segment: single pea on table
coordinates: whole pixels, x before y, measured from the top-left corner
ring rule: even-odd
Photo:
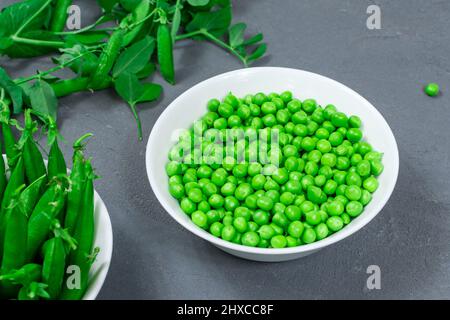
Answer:
[[[383,172],[382,155],[363,139],[362,120],[354,115],[349,116],[338,110],[334,105],[320,106],[314,99],[300,100],[294,97],[290,91],[279,93],[258,93],[239,98],[230,93],[223,100],[211,99],[207,104],[207,113],[181,135],[178,142],[170,149],[166,169],[169,180],[169,193],[180,202],[180,207],[197,226],[226,241],[250,247],[271,248],[295,247],[319,241],[341,230],[364,211],[364,207],[370,203],[379,183],[377,177]]]

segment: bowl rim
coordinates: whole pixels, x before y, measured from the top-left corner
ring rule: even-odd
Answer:
[[[325,247],[342,240],[357,232],[371,221],[380,212],[387,202],[392,194],[398,178],[399,168],[399,155],[398,146],[394,135],[388,123],[381,113],[366,99],[354,90],[335,80],[316,73],[299,69],[282,67],[251,67],[227,72],[211,77],[196,84],[185,91],[170,103],[158,118],[153,127],[148,140],[146,148],[146,167],[147,173],[151,187],[156,197],[167,213],[182,226],[199,237],[204,239],[219,247],[223,247],[230,250],[259,255],[281,255],[298,254],[317,250]],[[379,115],[381,120],[385,122],[388,130],[386,133],[392,141],[395,147],[393,183],[389,186],[385,195],[368,214],[359,216],[361,219],[351,228],[346,227],[331,236],[316,242],[295,247],[283,248],[263,248],[251,247],[233,243],[214,236],[206,231],[187,221],[181,219],[179,215],[174,212],[166,202],[157,182],[151,171],[150,155],[152,147],[158,139],[157,133],[168,117],[169,111],[173,109],[192,91],[199,89],[206,88],[210,82],[239,75],[243,73],[256,72],[265,72],[263,71],[301,72],[308,76],[315,77],[334,85],[340,90],[344,91],[361,99],[368,108],[372,109],[371,111]]]

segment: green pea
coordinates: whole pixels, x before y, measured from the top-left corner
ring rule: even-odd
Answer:
[[[368,152],[372,151],[372,147],[369,143],[365,142],[360,142],[358,147],[357,150],[357,151],[360,155],[365,156]]]
[[[253,191],[253,190],[250,184],[246,183],[241,183],[236,189],[234,194],[236,198],[237,199],[241,201],[245,200],[246,197],[250,195]]]
[[[331,115],[331,121],[334,126],[338,127],[342,127],[347,128],[348,126],[348,119],[346,115],[344,113],[340,112],[336,112]]]
[[[196,205],[193,201],[188,198],[183,198],[180,203],[180,206],[183,211],[184,212],[189,215],[196,211],[197,206]]]
[[[319,223],[314,229],[315,232],[317,237],[317,240],[321,240],[327,237],[329,233],[329,231],[327,225],[324,223]]]
[[[328,180],[325,184],[323,188],[324,193],[328,195],[333,195],[335,193],[338,186],[337,182],[336,182],[333,180]]]
[[[353,128],[360,128],[362,124],[361,120],[358,116],[352,115],[351,117],[350,115],[348,122],[350,127]]]
[[[327,198],[325,194],[319,187],[313,186],[308,186],[307,191],[307,197],[309,201],[316,204],[320,204],[325,202]]]
[[[274,203],[273,203],[272,199],[266,196],[261,196],[263,197],[258,198],[257,202],[257,206],[261,209],[266,211],[270,211],[273,207]]]
[[[303,232],[304,228],[303,223],[299,221],[294,221],[290,223],[288,229],[288,234],[293,237],[296,238],[300,238]]]
[[[176,183],[171,183],[173,184],[169,184],[169,192],[173,197],[177,199],[181,199],[184,195],[184,188],[182,184]]]
[[[314,204],[310,201],[303,201],[300,206],[301,211],[303,214],[307,214],[306,213],[314,210]]]
[[[273,214],[278,213],[282,213],[284,214],[286,207],[287,206],[279,202],[278,202],[276,203],[275,203],[273,208],[272,211]]]
[[[275,234],[275,230],[269,225],[263,225],[259,228],[258,232],[261,238],[265,240],[270,240]]]
[[[295,99],[287,102],[285,100],[282,100],[286,103],[287,103],[287,109],[293,114],[300,111],[302,107],[302,103],[299,100]]]
[[[239,202],[236,198],[232,196],[229,196],[225,198],[224,202],[224,206],[227,211],[231,211],[233,212],[238,206],[239,208]]]
[[[321,164],[324,166],[328,166],[332,168],[336,166],[337,158],[335,154],[331,153],[324,153],[321,159]]]
[[[220,208],[224,206],[224,199],[221,195],[217,194],[212,194],[208,200],[208,201],[211,207],[216,208]]]
[[[205,229],[206,228],[208,227],[208,222],[207,215],[201,211],[194,211],[196,212],[192,213],[191,218],[194,224],[195,224],[201,228]]]
[[[381,174],[383,172],[384,168],[384,167],[380,160],[372,160],[370,161],[371,167],[371,171],[373,175],[377,176]]]
[[[252,209],[256,209],[257,207],[257,196],[253,194],[254,195],[249,195],[245,200],[245,204],[248,208]]]
[[[341,201],[333,200],[335,201],[331,201],[327,206],[327,213],[331,216],[337,216],[341,215],[344,211],[344,205]]]
[[[309,114],[312,114],[317,107],[317,104],[315,100],[311,99],[306,99],[308,100],[304,100],[302,104],[302,107],[305,112]]]
[[[322,218],[319,212],[317,211],[310,211],[305,214],[305,220],[309,225],[314,226],[318,224],[322,221]]]
[[[221,236],[223,240],[230,241],[235,237],[236,233],[236,232],[235,228],[231,225],[225,225],[222,229],[222,231]]]
[[[267,224],[270,220],[270,215],[267,211],[261,210],[256,210],[253,215],[253,221],[259,225],[262,226]]]
[[[346,184],[350,186],[353,185],[359,186],[359,188],[362,184],[362,180],[360,176],[355,172],[349,172],[346,177]]]
[[[346,212],[349,216],[353,217],[357,217],[358,216],[362,213],[363,209],[363,205],[360,202],[356,201],[350,201],[346,206]]]
[[[212,223],[209,230],[211,234],[217,237],[220,237],[222,233],[224,226],[221,222],[215,222],[213,223]]]
[[[344,225],[344,223],[341,217],[337,216],[332,216],[327,220],[326,224],[329,230],[336,232],[342,229]]]
[[[371,193],[375,192],[377,189],[379,184],[377,179],[372,176],[364,180],[363,185],[364,189],[365,189]]]
[[[248,224],[246,219],[242,217],[236,217],[233,221],[233,225],[234,227],[237,231],[238,232],[242,233],[246,232],[248,228]]]
[[[287,169],[285,168],[279,168],[275,170],[272,175],[272,179],[279,184],[284,184],[288,181],[289,177],[289,174]]]
[[[344,171],[337,171],[334,173],[333,180],[339,185],[346,183],[346,181],[347,173]]]
[[[431,83],[427,85],[426,85],[424,89],[424,91],[427,95],[431,97],[435,97],[439,95],[440,91],[439,85],[436,83]]]
[[[241,240],[242,244],[246,246],[255,247],[259,244],[260,240],[260,239],[259,235],[255,232],[254,231],[250,231],[243,234]]]
[[[208,101],[207,108],[209,111],[216,112],[218,110],[220,103],[221,102],[217,99],[212,99]]]
[[[347,130],[347,132],[346,136],[348,140],[354,143],[355,143],[361,140],[362,138],[362,133],[360,129],[358,128],[351,128]]]
[[[292,193],[288,191],[281,193],[280,199],[281,203],[282,203],[287,206],[293,203],[295,199],[295,195]]]
[[[362,192],[361,196],[360,201],[363,206],[366,206],[372,200],[372,196],[370,192],[364,189]]]
[[[286,237],[285,237],[282,235],[277,235],[273,237],[272,237],[270,241],[271,244],[273,248],[283,248],[287,246],[287,242]]]
[[[284,229],[276,224],[275,223],[271,223],[270,225],[274,230],[276,235],[283,235],[284,233]]]
[[[204,212],[204,213],[208,213],[209,212],[211,208],[208,202],[203,200],[204,201],[201,201],[198,205],[198,210]]]
[[[308,244],[315,242],[317,236],[314,230],[315,229],[310,228],[306,228],[303,232],[302,236],[301,240],[302,238],[303,243]]]
[[[343,213],[340,217],[342,218],[344,225],[346,225],[350,223],[351,222],[351,218],[347,213]]]

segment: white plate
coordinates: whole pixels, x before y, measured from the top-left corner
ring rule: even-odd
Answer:
[[[383,208],[393,191],[397,179],[399,167],[399,155],[395,138],[387,122],[374,106],[353,90],[338,82],[320,75],[295,69],[268,67],[237,70],[219,75],[199,83],[185,92],[172,102],[161,115],[154,126],[148,141],[146,153],[146,167],[150,183],[157,198],[168,213],[178,222],[188,230],[225,251],[240,257],[258,261],[283,261],[302,257],[344,239],[359,230],[375,217]],[[180,208],[179,203],[168,193],[168,179],[165,172],[165,166],[169,150],[175,143],[172,138],[178,129],[187,129],[207,112],[206,105],[210,98],[222,98],[230,91],[238,97],[259,92],[281,92],[289,89],[299,99],[315,98],[321,105],[333,104],[341,111],[349,115],[357,115],[362,119],[364,138],[377,150],[384,153],[383,162],[385,169],[379,177],[379,189],[373,194],[373,199],[361,215],[340,231],[320,241],[310,244],[292,248],[275,249],[253,248],[231,243],[216,237],[194,225],[190,219]]]
[[[89,273],[89,284],[86,292],[82,300],[95,300],[103,285],[108,272],[111,260],[113,247],[113,238],[111,221],[105,204],[96,191],[94,191],[94,199],[95,213],[94,220],[95,224],[94,247],[99,247],[100,251]],[[6,168],[7,166],[6,155],[3,155]],[[47,164],[46,159],[45,162]]]

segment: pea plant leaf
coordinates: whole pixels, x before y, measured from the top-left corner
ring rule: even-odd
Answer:
[[[132,45],[128,48],[123,51],[119,57],[113,69],[113,74],[112,72],[114,78],[118,77],[121,73],[128,72],[133,73],[137,73],[143,69],[149,61],[155,47],[155,42],[153,37],[147,36],[146,37]]]
[[[149,102],[157,100],[161,95],[162,91],[162,86],[158,84],[152,83],[145,83],[143,84],[142,85],[144,90],[140,97],[139,96],[138,102]]]
[[[0,67],[0,88],[3,88],[8,95],[11,99],[13,103],[13,110],[16,114],[21,112],[22,110],[23,99],[22,98],[22,90],[19,86],[15,84],[4,69]]]
[[[246,57],[247,63],[250,63],[259,59],[266,53],[267,49],[267,45],[264,43],[262,44],[261,44],[250,54]]]
[[[218,10],[207,12],[199,12],[195,14],[192,20],[186,27],[186,31],[193,32],[199,30],[205,30],[211,34],[215,36],[221,36],[227,32],[229,27],[231,23],[232,15],[230,6],[226,6]]]
[[[118,3],[119,3],[119,0],[97,0],[97,2],[102,9],[106,12],[111,12],[114,6]]]
[[[56,120],[57,116],[57,108],[58,104],[56,96],[54,91],[50,85],[45,81],[39,78],[28,90],[28,96],[32,109],[41,114],[49,116]]]
[[[248,26],[244,23],[240,23],[233,25],[229,30],[229,40],[230,46],[234,48],[238,47],[244,43],[244,34],[247,27]]]
[[[188,3],[193,6],[204,6],[208,4],[209,2],[209,0],[188,0]]]
[[[151,63],[147,63],[140,71],[136,73],[136,75],[138,78],[139,79],[144,79],[149,77],[156,71],[156,67],[154,63],[150,62]]]
[[[21,1],[5,8],[0,14],[0,36],[7,37],[15,34],[20,30],[22,32],[40,29],[50,20],[50,0],[29,0],[27,1]],[[44,7],[44,10],[39,10]]]
[[[18,43],[12,41],[8,47],[4,49],[0,49],[0,54],[5,54],[11,58],[27,58],[39,56],[55,51],[55,49],[51,47]],[[50,32],[43,30],[32,30],[21,33],[21,37],[35,40],[54,41],[60,40],[57,36]],[[11,38],[6,38],[6,41],[11,41]]]
[[[135,40],[142,30],[146,27],[147,23],[151,23],[151,21],[147,21],[143,23],[139,23],[137,22],[141,21],[146,18],[150,12],[150,0],[142,0],[134,9],[131,14],[131,16],[128,16],[128,25],[130,24],[137,23],[130,31],[125,34],[123,42],[123,46],[127,46]]]

